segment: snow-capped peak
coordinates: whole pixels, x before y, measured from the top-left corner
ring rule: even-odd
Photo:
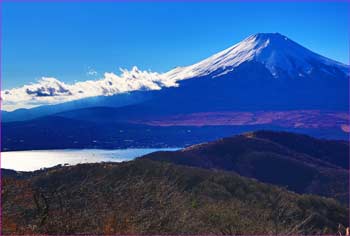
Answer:
[[[184,67],[178,67],[164,74],[166,78],[175,81],[212,74],[219,71],[220,75],[228,73],[241,64],[245,62],[254,61],[261,63],[269,70],[274,77],[278,77],[281,71],[292,76],[302,76],[311,73],[314,68],[315,64],[320,64],[335,67],[348,74],[349,68],[348,66],[324,57],[313,52],[291,40],[285,36],[278,33],[259,33],[249,37],[227,49],[220,52],[200,62],[190,66]]]

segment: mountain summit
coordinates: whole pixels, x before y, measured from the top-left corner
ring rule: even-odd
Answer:
[[[177,80],[187,79],[194,77],[212,75],[215,77],[231,72],[237,67],[246,62],[258,62],[265,66],[275,78],[280,77],[291,77],[295,78],[304,77],[309,77],[322,66],[325,73],[335,77],[342,72],[348,74],[349,70],[348,66],[317,54],[291,40],[287,37],[279,33],[259,33],[249,37],[227,49],[220,52],[200,62],[190,66],[177,68],[168,72],[163,76]]]

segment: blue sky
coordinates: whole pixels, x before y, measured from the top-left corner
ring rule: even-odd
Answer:
[[[320,54],[348,64],[349,58],[349,3],[311,3],[276,3],[232,2],[208,3],[163,2],[153,3],[121,2],[87,3],[49,3],[39,2],[35,3],[7,2],[2,5],[2,88],[7,89],[34,82],[43,76],[56,78],[67,83],[102,77],[104,72],[117,72],[120,67],[129,69],[136,64],[140,69],[161,72],[166,72],[174,67],[192,64],[232,45],[255,33],[262,32],[279,32]],[[88,70],[97,70],[98,75],[87,75]]]

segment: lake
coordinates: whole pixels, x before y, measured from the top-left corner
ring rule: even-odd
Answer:
[[[75,149],[53,150],[44,150],[22,151],[17,151],[1,152],[1,168],[11,169],[19,171],[31,171],[54,166],[61,164],[75,165],[81,163],[115,162],[119,162],[132,160],[137,157],[157,151],[172,151],[180,149],[178,148],[145,148],[139,149],[121,149],[107,150],[101,149]]]

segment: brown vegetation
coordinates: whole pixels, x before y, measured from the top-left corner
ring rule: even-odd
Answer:
[[[29,174],[26,178],[5,177],[3,183],[3,234],[27,234],[31,233],[60,234],[111,234],[138,233],[157,234],[161,233],[194,234],[199,233],[230,234],[305,233],[309,234],[324,233],[336,233],[338,224],[346,225],[348,218],[348,210],[334,200],[308,195],[300,195],[230,173],[180,166],[148,160],[138,160],[124,163],[85,164],[69,167],[58,167]]]

